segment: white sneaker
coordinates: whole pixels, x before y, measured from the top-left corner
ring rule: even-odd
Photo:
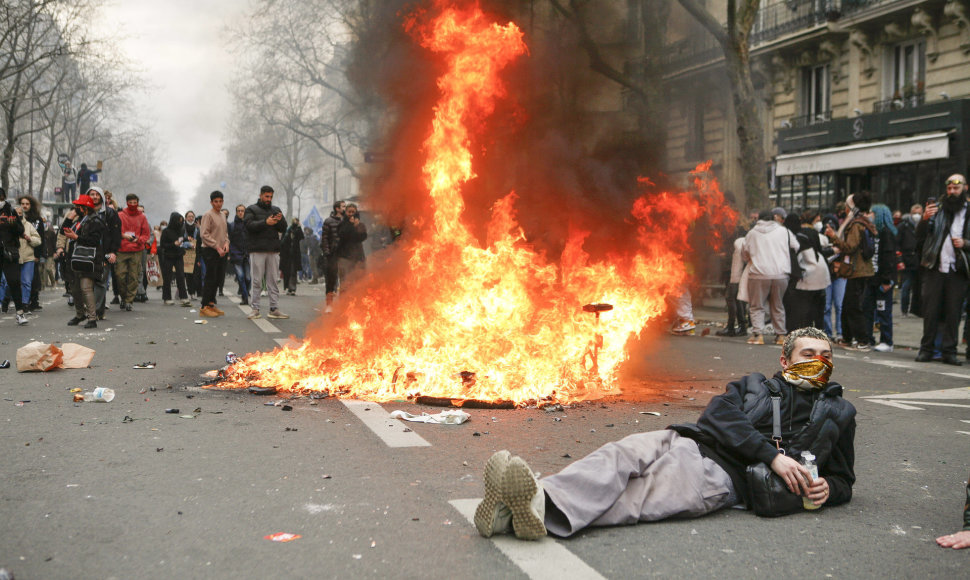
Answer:
[[[672,327],[671,331],[677,333],[681,332],[685,332],[696,329],[696,325],[694,321],[689,319],[682,318]]]
[[[502,482],[502,497],[512,514],[512,524],[514,533],[517,538],[524,540],[537,540],[546,535],[547,531],[544,525],[545,493],[533,473],[524,460],[517,456],[509,461]]]
[[[170,300],[165,300],[163,301],[164,305],[169,306],[174,305],[174,301]]]
[[[874,350],[880,352],[893,352],[893,345],[889,345],[884,343],[880,343],[874,347]]]
[[[475,513],[474,522],[480,534],[487,538],[496,533],[505,533],[511,530],[512,522],[512,513],[504,503],[502,499],[502,487],[506,469],[511,458],[508,450],[502,450],[492,455],[485,465],[484,474],[484,498],[479,504]]]
[[[28,320],[25,314],[21,313],[17,313],[16,316],[17,324],[20,325],[24,325],[28,324]]]

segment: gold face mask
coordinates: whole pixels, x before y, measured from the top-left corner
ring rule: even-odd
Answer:
[[[821,389],[827,385],[833,369],[833,365],[831,361],[822,357],[818,357],[810,360],[804,361],[790,365],[782,374],[786,381],[799,388],[808,390]]]

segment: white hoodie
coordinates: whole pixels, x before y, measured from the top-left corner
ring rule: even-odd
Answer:
[[[773,220],[768,221],[759,220],[753,228],[746,235],[742,252],[743,257],[750,263],[749,278],[754,279],[787,279],[791,272],[791,259],[788,249],[798,251],[799,245],[795,235],[782,225]]]

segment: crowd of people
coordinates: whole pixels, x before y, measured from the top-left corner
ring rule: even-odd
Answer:
[[[281,209],[273,204],[274,188],[263,186],[255,203],[236,205],[234,216],[224,207],[225,197],[219,190],[210,193],[210,209],[198,217],[194,211],[172,212],[167,220],[151,227],[136,193],[128,194],[120,210],[110,191],[90,185],[72,200],[72,206],[59,225],[52,225],[33,196],[21,196],[16,203],[7,202],[5,192],[0,188],[0,302],[4,313],[14,304],[18,325],[28,325],[30,316],[43,309],[38,299],[39,291],[63,283],[68,304],[76,314],[67,323],[93,329],[113,304],[123,311],[132,311],[135,303],[149,301],[148,289],[154,287],[161,291],[163,304],[190,307],[198,300],[201,317],[217,317],[226,314],[216,303],[223,294],[227,271],[236,279],[240,304],[250,306],[249,319],[262,318],[261,297],[267,297],[266,317],[276,319],[290,318],[278,307],[281,291],[295,296],[298,282],[316,283],[323,276],[326,286],[326,311],[331,313],[340,282],[365,265],[368,231],[354,203],[336,202],[319,235],[293,217],[288,223]],[[390,231],[373,239],[383,247],[393,241]],[[110,289],[114,299],[106,300]]]
[[[923,316],[923,333],[917,362],[938,360],[953,365],[963,364],[957,359],[958,327],[965,309],[970,309],[970,301],[966,301],[970,271],[970,222],[964,219],[968,200],[966,178],[955,174],[946,180],[946,192],[939,202],[931,197],[925,205],[913,204],[907,213],[874,203],[869,192],[863,191],[848,196],[831,214],[814,209],[788,211],[779,207],[751,215],[752,227],[739,226],[731,256],[723,268],[728,311],[727,327],[716,333],[722,336],[745,336],[749,344],[765,344],[768,334],[777,345],[785,341],[786,329],[812,326],[822,330],[833,343],[848,350],[890,352],[894,350],[893,327],[893,305],[898,296],[902,316]],[[964,330],[964,343],[970,335],[970,324]]]

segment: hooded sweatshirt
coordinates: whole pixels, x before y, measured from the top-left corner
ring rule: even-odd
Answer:
[[[145,248],[151,235],[151,228],[143,212],[135,208],[131,208],[127,206],[119,213],[122,227],[122,235],[120,247],[120,252],[140,252]],[[132,241],[127,238],[128,233],[134,233],[137,237],[136,241]]]
[[[759,220],[746,236],[742,250],[742,255],[750,264],[749,279],[787,279],[791,272],[791,256],[789,249],[798,252],[799,244],[795,235],[782,225],[773,220]]]

